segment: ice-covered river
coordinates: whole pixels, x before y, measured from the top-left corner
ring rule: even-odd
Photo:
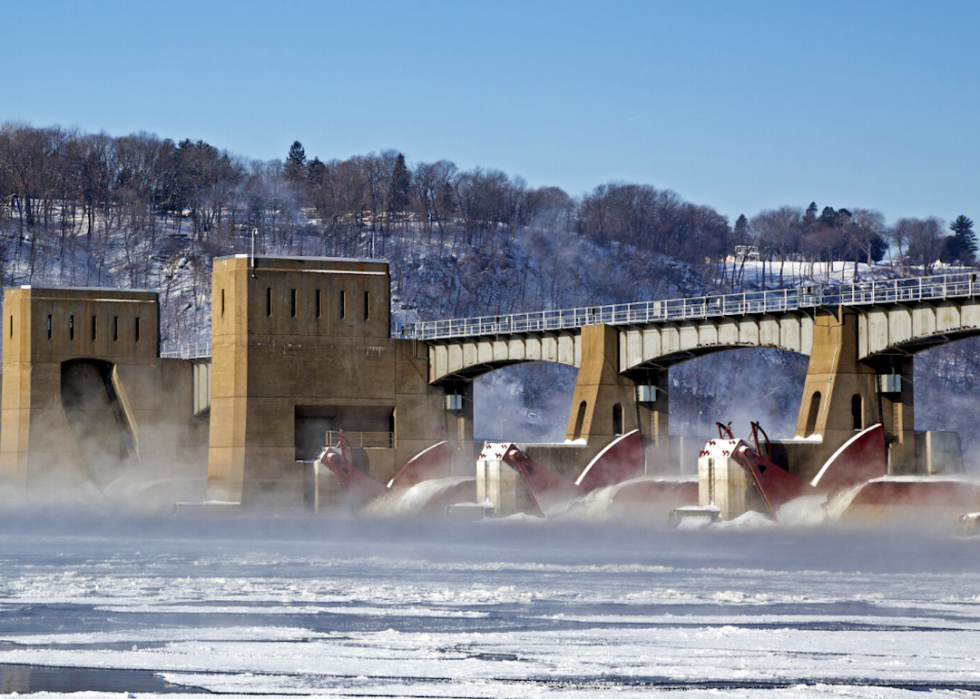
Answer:
[[[919,696],[923,688],[951,697],[980,692],[980,541],[902,533],[787,531],[676,532],[628,526],[512,523],[461,524],[292,518],[232,520],[56,523],[40,519],[4,519],[0,543],[0,691],[88,691],[143,695],[169,692],[437,697],[631,696],[679,690],[682,695],[787,696]]]

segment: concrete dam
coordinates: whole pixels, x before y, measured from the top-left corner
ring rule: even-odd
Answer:
[[[795,438],[773,444],[771,459],[801,478],[811,478],[854,434],[875,425],[882,425],[889,475],[935,474],[962,468],[955,434],[914,432],[913,357],[924,348],[980,334],[980,293],[975,274],[959,274],[441,321],[390,327],[388,263],[379,260],[233,255],[213,261],[211,346],[162,351],[157,292],[96,288],[9,287],[4,294],[0,482],[5,497],[29,497],[78,489],[111,489],[125,474],[137,472],[152,480],[207,484],[202,500],[254,507],[298,508],[335,499],[336,484],[311,480],[310,467],[329,435],[343,435],[355,470],[386,484],[415,459],[438,445],[446,475],[472,476],[482,447],[473,441],[473,378],[519,362],[546,361],[577,367],[578,375],[564,445],[528,445],[527,454],[572,481],[619,438],[636,431],[644,473],[694,473],[703,441],[668,435],[668,367],[709,353],[767,346],[810,356]]]

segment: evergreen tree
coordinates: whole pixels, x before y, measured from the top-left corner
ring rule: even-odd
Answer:
[[[285,166],[285,175],[288,180],[294,182],[299,182],[304,179],[306,164],[306,160],[305,151],[301,143],[297,139],[290,147]]]
[[[316,157],[307,163],[306,170],[306,183],[310,202],[317,211],[322,211],[326,208],[327,202],[327,194],[324,190],[324,185],[328,178],[328,170],[326,165]]]
[[[735,237],[737,242],[744,242],[748,236],[748,221],[745,215],[741,214],[736,221],[734,228]]]
[[[888,245],[884,238],[879,234],[875,234],[872,239],[871,244],[871,260],[866,259],[867,255],[862,255],[862,260],[868,264],[877,263],[881,262],[888,250]]]
[[[958,262],[965,265],[973,265],[976,259],[977,243],[973,229],[973,221],[962,214],[948,226],[954,235],[945,241],[943,260],[949,262]]]
[[[819,220],[828,227],[832,227],[836,225],[837,217],[837,213],[831,206],[825,206],[821,213]]]
[[[325,164],[316,157],[313,160],[308,162],[306,170],[307,170],[307,178],[310,184],[314,186],[320,186],[325,182],[327,175],[327,169]]]
[[[411,177],[407,167],[404,155],[399,153],[396,159],[392,174],[390,206],[392,211],[404,211],[408,206],[410,202],[409,196],[411,183]]]
[[[801,222],[804,232],[811,230],[817,219],[816,213],[817,215],[818,208],[816,202],[811,202],[804,214]]]

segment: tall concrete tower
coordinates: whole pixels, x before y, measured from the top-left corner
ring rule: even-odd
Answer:
[[[427,355],[412,342],[390,339],[388,264],[384,261],[331,258],[255,257],[237,255],[215,259],[212,286],[212,353],[211,416],[207,500],[294,507],[303,503],[303,460],[313,459],[324,443],[327,431],[344,431],[355,442],[356,466],[385,482],[411,457],[437,442],[451,437],[443,390],[429,385]]]
[[[200,421],[192,413],[192,366],[188,362],[160,358],[157,292],[96,288],[49,288],[25,286],[6,289],[3,310],[3,389],[0,434],[0,484],[19,492],[29,489],[36,495],[70,492],[80,486],[104,489],[124,474],[139,467],[159,478],[174,476],[174,464],[192,464],[201,458]]]

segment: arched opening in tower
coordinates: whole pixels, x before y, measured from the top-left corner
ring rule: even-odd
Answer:
[[[77,359],[63,362],[61,366],[61,402],[76,442],[75,453],[96,486],[103,490],[125,472],[137,459],[135,435],[113,381],[113,363],[92,359]]]

